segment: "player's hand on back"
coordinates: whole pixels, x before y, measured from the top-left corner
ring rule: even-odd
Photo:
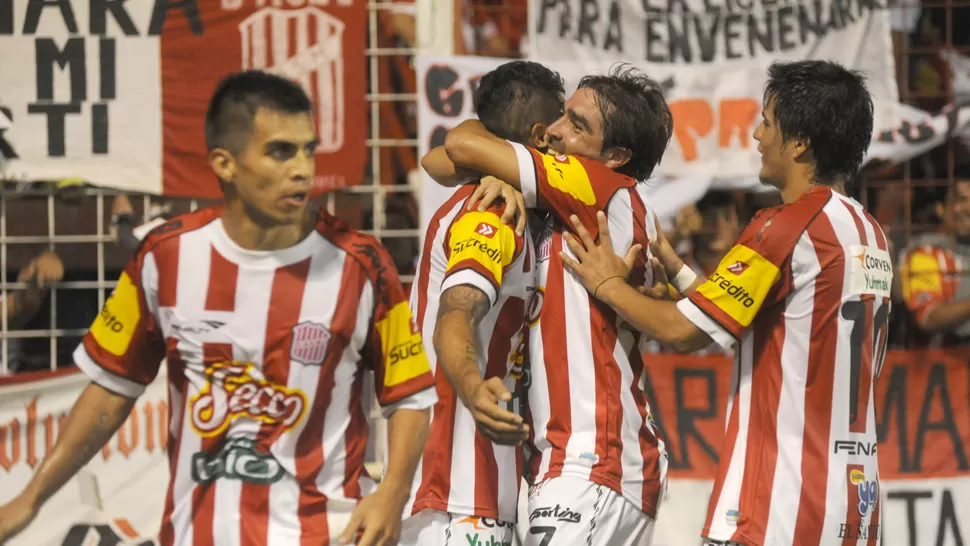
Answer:
[[[574,273],[595,298],[598,290],[608,283],[625,282],[631,271],[642,248],[640,244],[633,244],[624,257],[617,256],[613,248],[606,215],[600,210],[597,215],[600,244],[596,243],[575,214],[569,217],[580,240],[568,233],[563,236],[576,258],[572,259],[564,252],[560,252],[560,257],[566,267]]]
[[[468,408],[472,413],[480,433],[488,439],[498,444],[507,445],[518,445],[528,439],[529,428],[518,414],[501,408],[498,403],[511,401],[511,394],[499,377],[492,377],[478,384],[470,395],[464,398],[468,400]]]
[[[499,199],[503,199],[506,205],[501,220],[504,224],[513,225],[517,235],[523,236],[527,222],[527,211],[522,193],[503,181],[491,176],[485,176],[480,181],[476,189],[467,201],[467,209],[482,212],[486,210]]]

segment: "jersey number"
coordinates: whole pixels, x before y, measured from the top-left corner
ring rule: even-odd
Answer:
[[[530,535],[544,535],[541,540],[538,546],[547,546],[551,541],[557,529],[555,527],[547,526],[542,526],[538,527],[532,527],[529,531]]]
[[[859,414],[859,406],[862,375],[863,343],[867,331],[871,328],[873,333],[873,342],[871,360],[871,364],[876,370],[873,377],[878,377],[881,371],[888,337],[888,319],[890,307],[887,301],[882,302],[875,314],[873,324],[868,324],[869,315],[865,301],[856,300],[845,302],[841,309],[841,317],[853,323],[850,335],[850,393],[849,404],[850,410],[849,423],[854,423]]]

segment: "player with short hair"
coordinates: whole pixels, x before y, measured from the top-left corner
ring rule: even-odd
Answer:
[[[764,97],[763,120],[754,133],[762,158],[761,179],[780,190],[784,205],[760,210],[709,279],[698,279],[668,248],[658,251],[689,297],[677,303],[651,300],[623,281],[636,256],[617,257],[611,245],[606,217],[599,213],[601,246],[583,229],[580,218],[573,219],[583,244],[567,241],[577,260],[564,255],[563,260],[591,291],[637,329],[686,353],[715,341],[725,347],[737,344],[727,431],[703,533],[709,544],[774,545],[815,544],[878,545],[880,530],[880,489],[876,451],[877,436],[873,392],[887,346],[892,264],[883,230],[858,202],[843,195],[845,182],[855,176],[871,139],[874,106],[862,76],[827,60],[772,64]]]
[[[420,546],[446,545],[448,536],[477,537],[478,544],[512,544],[522,472],[522,442],[528,438],[528,427],[523,423],[520,382],[526,350],[526,316],[535,291],[535,253],[528,228],[520,235],[502,220],[505,204],[498,202],[484,211],[468,210],[467,203],[476,185],[461,186],[434,214],[426,231],[423,251],[411,295],[411,307],[424,332],[433,332],[433,344],[424,341],[436,376],[438,400],[433,409],[431,432],[412,492],[413,509],[407,510],[401,544]],[[514,61],[502,65],[481,77],[475,108],[482,123],[497,135],[542,149],[546,146],[545,130],[561,114],[564,89],[559,75],[536,62]]]
[[[57,442],[23,492],[0,510],[0,543],[30,523],[40,507],[98,452],[130,414],[133,405],[167,359],[170,415],[169,465],[170,480],[159,539],[162,545],[324,545],[337,538],[369,545],[396,543],[401,515],[428,430],[428,409],[436,401],[432,374],[394,266],[385,249],[374,239],[354,231],[329,214],[309,209],[316,141],[310,99],[296,83],[259,71],[236,72],[222,80],[211,99],[205,125],[210,164],[225,192],[225,205],[178,216],[149,233],[125,268],[114,291],[74,354],[75,362],[92,379],[75,404]],[[385,477],[376,489],[363,467],[368,425],[363,389],[365,371],[373,371],[378,402],[388,420],[389,444]]]
[[[666,476],[667,457],[643,391],[643,337],[619,327],[616,313],[591,299],[579,282],[564,272],[559,255],[571,213],[592,224],[597,210],[607,208],[621,251],[637,244],[645,246],[655,230],[655,219],[638,188],[637,179],[647,179],[659,162],[672,133],[672,117],[659,84],[634,69],[620,65],[608,75],[586,76],[565,105],[565,113],[546,130],[553,155],[496,137],[475,121],[466,121],[447,135],[444,152],[456,166],[496,177],[523,191],[527,207],[549,210],[551,217],[536,242],[538,281],[536,311],[530,315],[530,383],[527,390],[527,414],[535,450],[526,467],[530,480],[528,545],[550,543],[602,545],[649,544]],[[634,275],[641,281],[649,279],[652,273],[641,260]],[[470,201],[495,190],[484,183]],[[447,175],[451,170],[447,164],[431,174]],[[479,208],[490,204],[487,197]]]

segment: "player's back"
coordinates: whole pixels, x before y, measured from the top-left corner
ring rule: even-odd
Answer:
[[[171,408],[170,483],[160,537],[161,544],[213,544],[213,535],[224,535],[226,544],[265,543],[271,536],[284,544],[327,542],[335,524],[328,519],[347,515],[375,485],[363,468],[369,426],[362,400],[364,370],[374,370],[378,401],[387,408],[420,392],[433,402],[432,380],[418,332],[412,329],[408,304],[387,251],[373,238],[356,232],[322,211],[313,231],[295,246],[275,251],[253,251],[236,246],[223,228],[218,207],[178,216],[149,234],[123,274],[116,289],[75,354],[76,363],[107,389],[134,396],[153,378],[163,357],[167,359]],[[385,353],[407,355],[392,361]]]
[[[666,473],[665,447],[654,424],[643,383],[645,336],[619,327],[621,321],[615,312],[595,299],[577,279],[565,271],[559,252],[571,253],[562,236],[571,229],[569,217],[575,213],[594,237],[598,237],[596,211],[605,210],[615,251],[622,256],[635,243],[645,248],[628,281],[638,286],[653,272],[645,267],[649,240],[655,231],[654,214],[646,205],[641,185],[597,161],[582,157],[546,154],[515,144],[519,157],[520,175],[527,203],[539,201],[551,212],[549,221],[536,240],[538,280],[536,312],[530,313],[530,381],[527,392],[527,411],[533,434],[534,455],[530,457],[528,474],[534,483],[561,476],[583,479],[610,488],[654,518]]]
[[[521,414],[521,387],[519,383],[526,347],[525,317],[535,289],[535,256],[531,237],[527,229],[524,237],[517,236],[511,227],[500,222],[503,205],[499,204],[484,212],[466,210],[467,200],[475,189],[474,185],[461,186],[436,212],[427,229],[417,274],[411,290],[411,307],[424,335],[424,341],[435,376],[438,402],[433,409],[429,439],[412,488],[412,498],[405,510],[405,517],[426,508],[460,514],[484,516],[508,522],[515,521],[519,484],[522,470],[521,447],[496,445],[478,433],[473,415],[461,402],[443,370],[438,367],[433,337],[441,294],[451,287],[470,284],[488,295],[490,308],[477,329],[479,345],[485,354],[479,355],[479,370],[483,378],[500,377],[514,396],[505,409]]]
[[[876,544],[880,509],[873,388],[886,347],[892,267],[883,230],[857,202],[819,186],[794,203],[759,212],[716,271],[689,299],[738,338],[726,439],[704,531],[706,537],[749,544]]]

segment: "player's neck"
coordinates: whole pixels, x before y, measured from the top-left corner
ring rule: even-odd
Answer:
[[[264,251],[281,250],[295,245],[305,238],[313,228],[312,215],[307,211],[302,222],[282,225],[268,225],[257,221],[238,207],[226,206],[222,213],[222,222],[226,233],[231,240],[239,246],[247,250]]]

